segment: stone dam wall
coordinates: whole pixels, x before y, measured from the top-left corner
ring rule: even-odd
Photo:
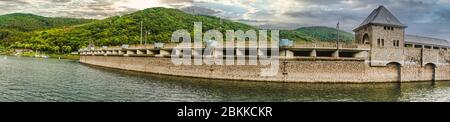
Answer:
[[[87,64],[112,68],[168,75],[191,77],[215,79],[240,80],[257,81],[290,82],[316,82],[339,83],[359,83],[382,82],[403,82],[426,81],[450,81],[450,65],[442,65],[435,67],[423,66],[415,64],[405,63],[400,66],[395,65],[381,66],[370,66],[370,62],[366,60],[305,60],[293,59],[284,61],[280,59],[279,67],[279,71],[277,75],[272,77],[264,77],[260,75],[260,70],[269,66],[255,65],[233,66],[219,65],[202,65],[198,66],[194,65],[188,66],[185,65],[177,66],[172,63],[170,58],[156,57],[138,57],[116,56],[102,56],[82,55],[79,62]]]

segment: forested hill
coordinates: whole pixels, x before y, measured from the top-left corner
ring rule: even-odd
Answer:
[[[253,27],[245,24],[225,20],[215,17],[199,15],[194,15],[188,14],[176,9],[164,8],[151,8],[140,11],[120,16],[116,16],[101,20],[96,21],[78,26],[55,28],[42,31],[37,31],[30,35],[30,38],[10,44],[14,48],[30,48],[36,50],[55,51],[63,51],[67,52],[69,50],[62,50],[62,46],[70,46],[74,50],[88,45],[90,41],[97,45],[107,45],[138,44],[140,41],[140,24],[142,20],[144,26],[143,27],[145,32],[149,32],[148,37],[148,43],[159,42],[169,42],[173,32],[179,29],[186,29],[192,33],[194,22],[202,22],[204,31],[211,29],[226,30],[239,30],[237,29],[245,30],[254,29]]]
[[[322,26],[316,26],[314,27],[305,27],[294,30],[296,31],[308,35],[321,41],[335,41],[337,38],[337,32],[338,30],[335,28],[326,27]],[[339,30],[339,35],[340,40],[345,42],[349,42],[353,41],[354,37],[355,36],[351,33],[345,31]]]
[[[337,39],[337,34],[338,30],[335,28],[326,27],[322,26],[316,26],[314,27],[304,27],[293,30],[289,30],[281,31],[281,34],[280,34],[282,38],[287,38],[293,40],[300,41],[304,41],[308,42],[313,41],[320,41],[327,42],[336,41]],[[348,43],[353,42],[354,38],[354,34],[345,31],[339,30],[339,33],[340,41],[346,42]]]
[[[42,51],[65,53],[77,50],[88,45],[90,41],[99,46],[113,46],[125,44],[138,44],[140,41],[140,23],[143,22],[144,31],[149,33],[147,39],[148,43],[159,42],[169,42],[173,32],[180,29],[184,29],[192,33],[194,26],[194,22],[203,22],[203,32],[212,29],[217,29],[223,32],[226,30],[244,30],[257,29],[252,26],[215,17],[202,15],[194,15],[186,13],[176,9],[164,8],[151,8],[120,16],[115,16],[101,20],[91,20],[60,18],[50,18],[27,14],[12,14],[0,16],[0,48],[4,47],[11,48],[24,48]],[[297,41],[330,41],[334,39],[336,30],[332,28],[312,27],[314,28],[302,28],[295,30],[281,31],[280,38],[287,38]],[[342,32],[342,36],[344,40],[350,40],[347,32]]]
[[[0,28],[3,29],[9,29],[21,31],[29,31],[40,30],[58,27],[75,25],[92,22],[94,20],[86,19],[62,18],[58,17],[55,18],[38,16],[37,15],[20,13],[19,13],[15,13],[13,14],[9,14],[0,16]]]

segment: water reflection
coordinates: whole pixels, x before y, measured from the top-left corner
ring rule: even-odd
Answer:
[[[132,72],[86,65],[82,65],[75,61],[51,59],[42,59],[9,57],[6,59],[0,59],[0,101],[148,101],[152,102],[157,101],[161,102],[198,101],[223,101],[227,102],[234,101],[273,102],[279,101],[284,102],[311,101],[323,102],[336,101],[450,101],[450,82],[436,82],[434,85],[432,82],[410,83],[401,84],[395,83],[371,84],[315,84],[293,83],[248,82],[238,81],[215,80],[156,75],[146,73]]]
[[[442,90],[449,89],[450,83],[446,82],[438,82],[433,84],[432,82],[408,83],[393,83],[371,84],[316,84],[294,83],[281,83],[259,82],[252,82],[232,81],[189,78],[169,76],[155,75],[127,71],[113,70],[105,68],[99,68],[107,72],[129,75],[133,77],[139,77],[147,79],[152,79],[169,86],[179,86],[178,88],[185,90],[184,92],[196,94],[209,99],[203,99],[200,101],[280,101],[284,102],[303,101],[375,101],[383,101],[387,102],[398,101],[424,101],[422,100],[438,101],[449,97],[445,94],[450,92],[444,92],[441,99],[433,99],[433,95],[431,99],[422,97],[436,90]]]

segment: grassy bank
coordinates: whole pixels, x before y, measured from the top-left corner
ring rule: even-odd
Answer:
[[[65,54],[44,54],[44,55],[49,57],[47,58],[57,58],[66,59],[75,60],[79,60],[80,56],[79,55]],[[22,56],[29,57],[35,57],[37,53],[33,52],[24,52],[20,55]]]

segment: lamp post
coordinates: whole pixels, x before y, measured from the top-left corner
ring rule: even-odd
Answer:
[[[339,25],[340,23],[338,19],[337,28],[337,41],[336,39],[337,47],[338,51],[339,49],[339,37],[340,39],[339,34]]]
[[[141,35],[140,44],[142,45],[143,36],[142,38],[143,34],[143,21],[140,22],[141,31]]]
[[[150,38],[151,31],[149,31],[151,30],[147,31],[147,39],[151,39]],[[145,45],[147,45],[147,40],[145,40]]]

